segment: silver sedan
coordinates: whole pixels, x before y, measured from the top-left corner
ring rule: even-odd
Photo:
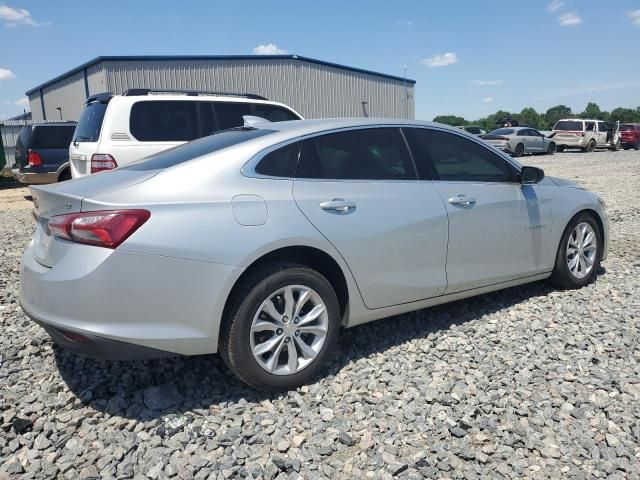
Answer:
[[[243,381],[261,390],[291,389],[313,379],[335,344],[341,327],[352,327],[370,321],[545,278],[561,288],[579,288],[594,280],[601,260],[607,256],[608,220],[600,198],[569,181],[545,176],[541,169],[522,165],[472,135],[453,128],[425,122],[360,119],[332,119],[260,124],[224,131],[125,167],[52,186],[32,187],[37,231],[22,260],[20,301],[26,313],[45,328],[58,344],[77,353],[105,358],[126,359],[180,354],[195,355],[219,352],[230,369]]]
[[[556,147],[555,141],[532,127],[504,127],[492,131],[485,135],[481,136],[482,139],[507,153],[516,157],[520,157],[526,154],[551,154],[555,153]]]

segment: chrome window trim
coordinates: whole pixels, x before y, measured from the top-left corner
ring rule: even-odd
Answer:
[[[523,165],[518,164],[509,156],[505,153],[489,144],[478,139],[474,135],[456,132],[447,128],[443,128],[436,126],[417,125],[410,123],[396,123],[394,124],[384,124],[364,125],[345,127],[340,127],[297,136],[267,147],[255,154],[242,166],[240,171],[242,175],[248,178],[279,180],[296,180],[296,176],[283,177],[260,174],[255,171],[257,164],[268,154],[278,149],[297,142],[301,142],[308,139],[329,134],[355,130],[378,128],[399,128],[404,140],[403,128],[417,128],[440,131],[452,134],[474,142],[483,147],[491,153],[496,154],[511,165],[519,173]],[[420,179],[417,170],[417,166],[413,157],[411,150],[407,145],[410,157],[416,173],[416,179],[406,180],[385,180],[363,179],[352,180],[336,179],[297,179],[303,181],[342,182],[395,182],[435,181],[430,179]],[[518,183],[516,182],[482,182],[485,183]]]

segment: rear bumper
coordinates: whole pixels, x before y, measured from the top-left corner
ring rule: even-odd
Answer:
[[[35,261],[33,244],[26,249],[21,262],[20,304],[29,317],[44,326],[57,343],[76,352],[99,358],[146,358],[175,354],[196,355],[217,352],[219,330],[224,303],[231,288],[243,269],[238,267],[153,255],[141,254],[73,244],[52,269]],[[80,341],[71,341],[77,335],[87,338]]]
[[[65,330],[46,323],[37,319],[30,315],[28,311],[23,308],[28,317],[42,327],[59,347],[76,354],[102,360],[140,360],[176,356],[174,353],[110,339],[87,333],[80,333],[69,330]]]
[[[587,146],[588,142],[585,137],[573,138],[558,138],[558,136],[555,136],[551,139],[556,143],[557,147],[578,148],[583,148]]]
[[[15,179],[21,183],[26,184],[33,185],[55,183],[57,180],[57,172],[25,172],[18,169],[12,169],[12,174]]]
[[[498,149],[503,151],[509,154],[513,154],[513,150],[511,148],[510,144],[507,142],[502,142],[486,140],[484,141],[486,142]]]

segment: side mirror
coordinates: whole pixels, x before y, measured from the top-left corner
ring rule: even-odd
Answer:
[[[543,179],[545,175],[543,170],[539,168],[530,166],[523,166],[520,172],[520,180],[521,184],[534,184],[539,183]]]

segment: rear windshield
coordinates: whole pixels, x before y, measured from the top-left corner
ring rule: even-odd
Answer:
[[[554,130],[571,131],[583,131],[584,126],[582,121],[572,121],[568,120],[566,121],[558,121],[554,127]]]
[[[267,135],[274,132],[273,130],[261,129],[249,129],[241,127],[222,131],[176,147],[146,158],[138,162],[122,168],[131,170],[144,171],[168,168],[210,153],[247,141]]]
[[[75,126],[35,126],[32,135],[30,146],[30,148],[37,149],[68,149],[74,132]]]
[[[505,128],[499,128],[501,129],[497,129],[490,132],[489,135],[511,135],[515,132],[514,131],[513,129]]]
[[[82,142],[94,142],[98,141],[105,113],[107,108],[107,104],[98,102],[93,102],[85,107],[76,127],[73,137],[73,141]]]
[[[620,125],[620,131],[632,131],[635,129],[634,125]]]

